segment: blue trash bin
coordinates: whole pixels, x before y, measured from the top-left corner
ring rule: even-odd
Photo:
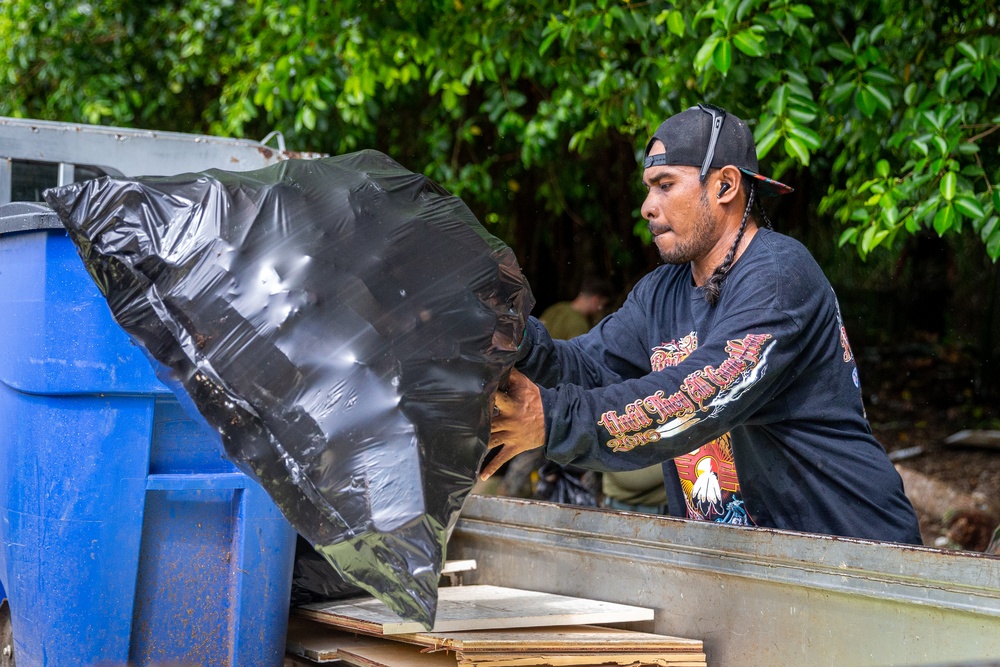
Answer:
[[[117,325],[57,218],[44,205],[12,204],[0,207],[0,433],[0,576],[9,598],[17,666],[145,665],[280,666],[283,661],[296,533],[260,486],[224,459],[217,436],[185,414],[171,392],[158,381],[146,356]]]

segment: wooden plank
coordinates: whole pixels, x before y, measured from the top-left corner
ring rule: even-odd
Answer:
[[[311,660],[309,660],[300,656],[286,654],[283,659],[282,667],[315,667],[320,664]]]
[[[703,643],[699,640],[597,626],[582,625],[438,633],[419,633],[392,635],[391,639],[434,649],[443,649],[467,654],[471,658],[478,652],[499,653],[531,653],[566,654],[586,652],[596,654],[607,652],[622,653],[657,653],[675,660],[681,655],[701,654]],[[290,621],[288,650],[315,660],[336,660],[337,647],[347,645],[351,642],[360,642],[362,638],[310,620],[293,617]],[[297,645],[300,650],[292,651]]]
[[[468,559],[466,560],[452,560],[446,561],[441,571],[443,575],[474,571],[477,567],[477,563],[475,559]]]
[[[541,653],[529,654],[471,654],[459,653],[457,663],[458,667],[525,667],[529,666],[566,667],[620,666],[627,667],[651,666],[660,667],[707,667],[705,653],[690,653],[666,656],[662,654],[627,653],[623,654],[595,653],[571,655],[553,655]]]
[[[301,618],[290,617],[286,637],[286,652],[320,664],[342,662],[338,653],[339,648],[354,648],[380,644],[382,640],[339,630]]]
[[[345,663],[359,667],[456,667],[456,658],[454,654],[443,652],[422,653],[422,648],[389,640],[384,640],[377,646],[359,647],[339,650],[339,654]]]
[[[493,586],[476,585],[439,588],[436,622],[432,632],[440,632],[622,622],[653,620],[653,609],[566,596]],[[299,614],[339,628],[376,635],[387,635],[424,632],[424,627],[419,623],[402,620],[383,603],[372,598],[315,603],[298,608]]]
[[[661,652],[702,652],[704,643],[699,640],[589,625],[526,628],[503,630],[488,630],[440,633],[418,633],[406,639],[429,647],[440,648],[468,653],[477,651],[502,652],[538,652],[557,653],[610,651],[615,652],[641,651],[646,653]]]
[[[439,633],[419,633],[379,638],[360,636],[305,619],[292,617],[289,622],[287,647],[289,652],[310,660],[309,664],[326,664],[334,662],[371,667],[408,665],[432,667],[455,664],[472,667],[519,667],[523,665],[549,665],[555,667],[594,665],[651,665],[671,667],[705,666],[705,658],[701,641],[597,626],[573,626]],[[448,656],[447,662],[437,657],[434,662],[424,656]],[[398,642],[412,642],[424,647],[424,652],[417,646],[408,646]]]

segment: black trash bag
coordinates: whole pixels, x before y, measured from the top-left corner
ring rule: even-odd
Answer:
[[[588,471],[572,466],[564,466],[547,459],[538,469],[538,480],[535,487],[534,498],[557,503],[596,507],[598,503],[595,490],[589,486],[585,478]]]
[[[291,585],[291,606],[296,606],[354,597],[366,594],[364,590],[346,581],[321,554],[316,551],[309,542],[300,535],[297,538]]]
[[[436,184],[373,150],[319,160],[290,160],[258,171],[238,173],[215,170],[166,178],[100,179],[47,190],[43,195],[63,221],[118,323],[168,372],[160,376],[218,432],[229,459],[261,483],[291,523],[348,582],[366,589],[404,618],[431,627],[436,613],[437,587],[448,538],[487,451],[492,395],[512,367],[534,299],[511,250],[485,230],[464,203]]]

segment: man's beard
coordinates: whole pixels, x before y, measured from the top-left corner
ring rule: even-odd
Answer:
[[[693,236],[688,241],[675,244],[673,248],[667,251],[658,248],[661,259],[667,264],[686,264],[708,253],[715,244],[715,234],[717,222],[712,215],[707,195],[707,188],[703,187],[699,198],[698,219],[693,229]]]

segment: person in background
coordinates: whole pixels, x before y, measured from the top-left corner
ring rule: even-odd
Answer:
[[[611,287],[607,281],[596,277],[587,277],[582,282],[579,292],[572,301],[564,301],[556,303],[544,310],[539,319],[544,325],[552,338],[567,340],[586,333],[597,323],[597,319],[607,307],[612,295]]]
[[[666,488],[662,465],[656,464],[638,470],[616,471],[607,471],[602,474],[602,506],[612,509],[652,514],[667,514],[668,510]]]

